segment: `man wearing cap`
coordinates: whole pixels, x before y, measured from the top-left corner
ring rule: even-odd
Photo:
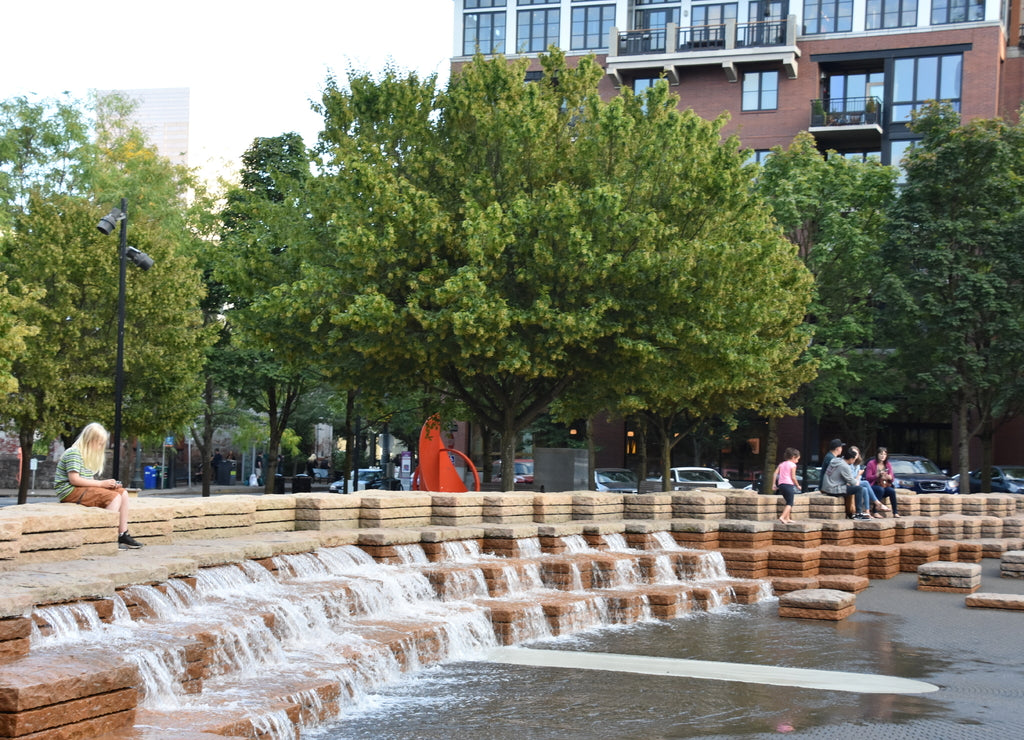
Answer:
[[[819,482],[824,480],[825,474],[832,459],[840,456],[844,445],[843,441],[837,438],[830,441],[828,450],[823,459],[820,471]]]

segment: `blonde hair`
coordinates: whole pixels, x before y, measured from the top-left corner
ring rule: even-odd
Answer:
[[[105,462],[105,456],[109,435],[107,431],[101,424],[94,422],[87,425],[82,431],[71,447],[78,450],[86,467],[96,475],[102,472]]]

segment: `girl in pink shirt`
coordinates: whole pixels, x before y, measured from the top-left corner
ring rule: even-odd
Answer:
[[[790,523],[795,494],[800,493],[800,487],[796,478],[796,465],[800,457],[800,451],[793,448],[786,448],[784,455],[784,461],[779,464],[776,471],[773,489],[783,496],[785,504],[778,520],[783,523]]]

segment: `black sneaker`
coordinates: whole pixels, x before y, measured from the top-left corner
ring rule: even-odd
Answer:
[[[143,547],[143,545],[132,537],[127,531],[119,534],[117,542],[119,549],[125,550],[130,549],[139,549]]]

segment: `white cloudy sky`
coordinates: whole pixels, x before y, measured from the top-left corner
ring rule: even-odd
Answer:
[[[190,158],[193,164],[237,158],[256,136],[272,136],[296,130],[311,144],[319,130],[319,120],[310,110],[310,100],[317,98],[329,71],[341,78],[349,67],[378,72],[388,63],[424,74],[437,73],[445,81],[452,52],[453,0],[287,0],[273,3],[232,0],[176,0],[172,2],[98,3],[64,0],[32,0],[3,3],[3,41],[0,45],[0,99],[21,95],[57,96],[66,90],[83,99],[90,89],[126,89],[160,87],[190,87]]]

